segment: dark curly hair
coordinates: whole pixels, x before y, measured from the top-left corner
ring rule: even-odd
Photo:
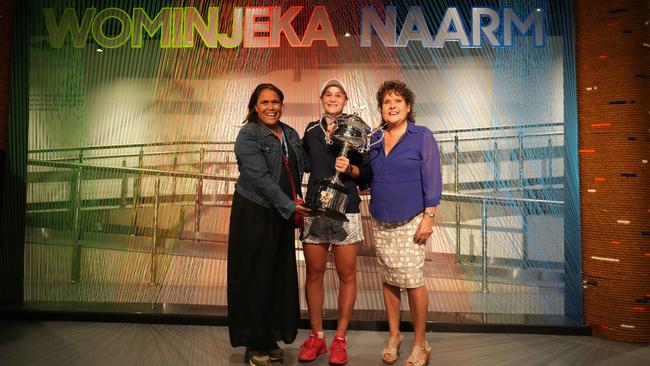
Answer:
[[[407,116],[407,120],[411,121],[415,121],[415,113],[413,109],[414,105],[415,99],[414,93],[410,90],[404,82],[397,80],[389,80],[384,82],[380,85],[376,95],[378,105],[378,109],[381,111],[382,106],[384,97],[389,94],[392,93],[398,94],[404,98],[406,103],[411,109]]]
[[[282,91],[276,86],[270,83],[264,83],[257,85],[252,94],[248,103],[248,109],[247,114],[243,122],[245,124],[251,122],[259,123],[259,117],[255,109],[256,104],[262,91],[269,89],[275,91],[278,95],[282,104],[284,100],[284,95]]]

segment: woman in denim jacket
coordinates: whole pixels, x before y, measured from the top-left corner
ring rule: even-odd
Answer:
[[[271,84],[259,84],[251,95],[244,127],[240,130],[235,143],[235,152],[240,173],[235,189],[230,219],[230,232],[228,246],[228,317],[230,341],[233,347],[246,346],[245,360],[251,365],[270,365],[272,361],[282,359],[283,354],[276,342],[280,340],[289,344],[295,340],[299,318],[298,284],[294,240],[294,214],[308,215],[311,211],[296,203],[296,196],[300,194],[300,183],[307,163],[298,133],[280,120],[284,97],[282,90]]]

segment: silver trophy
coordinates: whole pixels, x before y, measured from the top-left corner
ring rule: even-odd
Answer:
[[[343,184],[339,178],[340,172],[337,171],[333,177],[328,178],[317,181],[312,188],[307,193],[305,206],[313,210],[323,212],[325,216],[341,221],[348,221],[345,214],[348,201],[349,191]],[[342,145],[340,156],[346,156],[350,148],[363,153],[368,151],[371,145],[370,142],[372,134],[376,131],[363,121],[356,112],[353,114],[342,114],[332,119],[335,126],[330,138],[327,138],[327,132],[323,129],[325,134],[327,143],[331,144],[335,142]]]

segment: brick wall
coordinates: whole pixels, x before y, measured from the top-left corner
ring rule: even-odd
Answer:
[[[650,342],[650,193],[650,172],[648,164],[650,157],[650,31],[650,1],[646,0],[576,0],[576,52],[582,242],[585,323],[593,327],[595,335],[618,340]]]

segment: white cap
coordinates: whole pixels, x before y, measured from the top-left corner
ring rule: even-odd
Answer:
[[[321,95],[320,93],[321,99],[327,89],[328,88],[332,86],[335,86],[339,88],[345,95],[347,99],[348,95],[345,87],[343,83],[337,79],[330,79],[324,83],[321,89]]]

